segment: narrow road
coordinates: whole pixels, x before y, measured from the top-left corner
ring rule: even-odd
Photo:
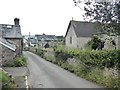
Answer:
[[[29,85],[34,88],[101,88],[95,84],[92,83],[73,74],[63,69],[58,66],[51,63],[47,61],[46,61],[38,56],[30,52],[24,52],[25,57],[27,58],[28,66],[28,67],[30,71],[30,75],[28,77],[28,85]]]

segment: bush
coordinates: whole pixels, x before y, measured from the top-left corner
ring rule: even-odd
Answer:
[[[44,47],[47,48],[49,48],[49,44],[47,42]]]
[[[43,58],[44,56],[44,52],[41,48],[37,48],[35,53]]]
[[[120,69],[120,63],[119,65],[120,61],[120,50],[103,50],[99,51],[83,50],[79,51],[81,50],[67,50],[59,48],[56,48],[55,50],[54,48],[55,54],[56,59],[60,59],[59,58],[65,61],[68,59],[66,58],[71,58],[73,57],[78,59],[87,65],[90,66],[98,67],[102,69],[105,67],[110,68],[117,67],[117,69]]]
[[[27,66],[27,62],[25,57],[21,56],[22,57],[17,57],[14,62],[14,66],[16,67]]]
[[[89,41],[88,42],[86,46],[88,46],[86,48],[91,50],[92,49],[96,50],[98,48],[99,44],[101,41],[97,36],[93,36],[93,38]]]
[[[44,56],[44,57],[46,60],[54,63],[55,62],[55,58],[52,56]]]
[[[69,58],[73,56],[68,55],[70,54],[64,53],[58,53],[60,52],[57,53],[56,51],[55,56],[57,59],[57,60],[61,60],[65,61]]]
[[[74,67],[74,73],[79,76],[85,78],[85,77],[90,70],[87,70],[89,69],[84,66],[85,65],[80,64]]]

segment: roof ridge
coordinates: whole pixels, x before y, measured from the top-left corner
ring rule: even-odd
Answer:
[[[95,22],[83,21],[82,21],[70,20],[70,22],[74,22],[85,23],[95,23]]]
[[[75,33],[77,37],[91,37],[94,32],[95,32],[95,27],[94,29],[95,23],[95,22],[79,21],[71,20],[70,22],[65,36],[66,36],[70,27],[72,26]]]

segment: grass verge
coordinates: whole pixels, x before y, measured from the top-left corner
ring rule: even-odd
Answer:
[[[2,84],[2,90],[12,90],[12,88],[16,88],[16,84],[15,84],[13,79],[9,77],[6,73],[1,70],[0,71],[0,80]]]

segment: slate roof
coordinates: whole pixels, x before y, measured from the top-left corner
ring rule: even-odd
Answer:
[[[20,25],[18,26],[6,24],[0,24],[0,32],[2,33],[2,37],[7,38],[22,38],[21,32]]]
[[[31,45],[32,44],[37,44],[37,40],[34,38],[30,38]]]
[[[6,41],[6,39],[0,37],[0,44],[12,50],[13,51],[15,51],[16,50],[16,46],[15,45],[10,43]]]
[[[40,41],[43,39],[44,40],[49,41],[53,41],[57,40],[56,36],[54,35],[35,35],[36,38],[37,36],[37,40]]]
[[[27,39],[30,38],[34,38],[36,36],[34,35],[23,35],[23,38]]]
[[[73,28],[77,37],[92,37],[92,35],[96,33],[95,24],[96,23],[90,22],[84,22],[71,20],[68,26],[68,28],[65,36],[65,38],[70,28],[70,27],[74,27]]]

